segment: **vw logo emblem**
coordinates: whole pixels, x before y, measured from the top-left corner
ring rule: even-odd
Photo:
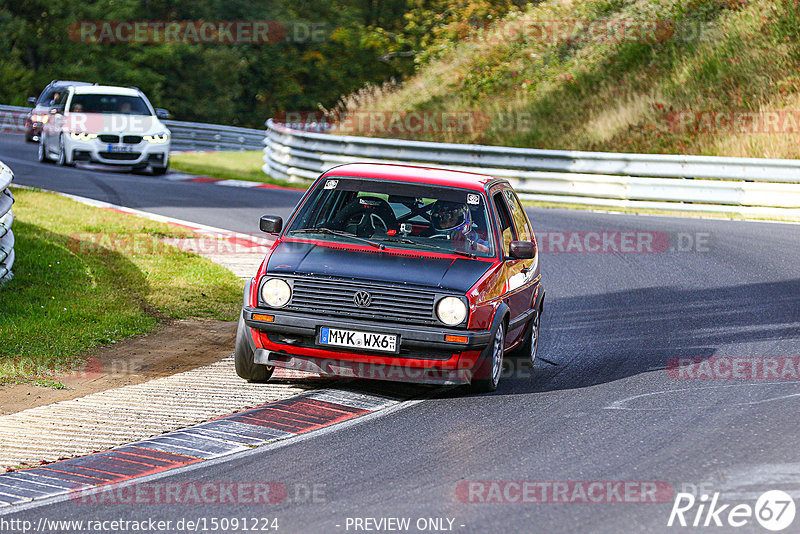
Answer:
[[[370,306],[371,302],[371,296],[368,292],[364,291],[359,291],[354,294],[353,300],[356,305],[361,308],[366,308]]]

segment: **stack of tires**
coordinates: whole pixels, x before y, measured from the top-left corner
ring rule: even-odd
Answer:
[[[8,187],[13,179],[13,171],[0,161],[0,285],[12,276],[12,268],[14,261],[14,236],[12,230],[13,214],[11,210],[14,199]]]

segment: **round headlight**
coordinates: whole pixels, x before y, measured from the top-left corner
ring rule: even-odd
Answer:
[[[436,307],[436,313],[439,319],[440,320],[447,325],[452,326],[459,324],[465,319],[467,312],[467,308],[463,301],[455,297],[445,297],[439,301]]]
[[[285,306],[291,300],[291,289],[288,283],[280,279],[274,278],[266,281],[261,288],[261,296],[265,303],[272,307],[279,308]]]

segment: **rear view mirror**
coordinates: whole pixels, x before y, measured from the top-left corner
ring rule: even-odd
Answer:
[[[27,102],[35,106],[36,102],[36,97],[28,97]]]
[[[166,109],[160,108],[156,108],[155,110],[157,118],[162,119],[167,119],[170,117],[170,113]]]
[[[267,215],[263,215],[260,220],[260,230],[263,232],[273,234],[277,234],[281,232],[283,222],[281,217],[277,216]]]
[[[535,257],[537,251],[535,243],[530,241],[512,241],[509,248],[510,256],[516,259],[530,259]]]

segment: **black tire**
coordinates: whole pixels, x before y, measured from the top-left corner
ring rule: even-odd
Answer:
[[[524,335],[523,341],[518,347],[514,349],[511,355],[516,358],[529,360],[532,367],[538,351],[538,347],[540,340],[542,308],[535,311],[534,315],[527,325]]]
[[[164,175],[168,170],[168,166],[160,167],[151,166],[151,175],[155,176],[159,176]]]
[[[492,336],[492,340],[482,353],[480,362],[469,387],[470,392],[475,393],[488,393],[496,390],[502,375],[504,346],[505,340],[505,326],[502,321]]]
[[[243,317],[240,317],[237,329],[234,357],[235,357],[235,368],[237,375],[241,378],[254,382],[265,382],[269,380],[274,371],[274,367],[254,363],[254,354],[255,348],[249,334],[249,328],[245,323]]]
[[[43,139],[40,135],[40,138],[38,152],[38,161],[42,163],[49,163],[50,161],[49,157],[46,152]]]
[[[61,166],[68,166],[66,159],[66,153],[62,135],[59,138],[59,149],[58,156],[56,160],[56,165]]]

